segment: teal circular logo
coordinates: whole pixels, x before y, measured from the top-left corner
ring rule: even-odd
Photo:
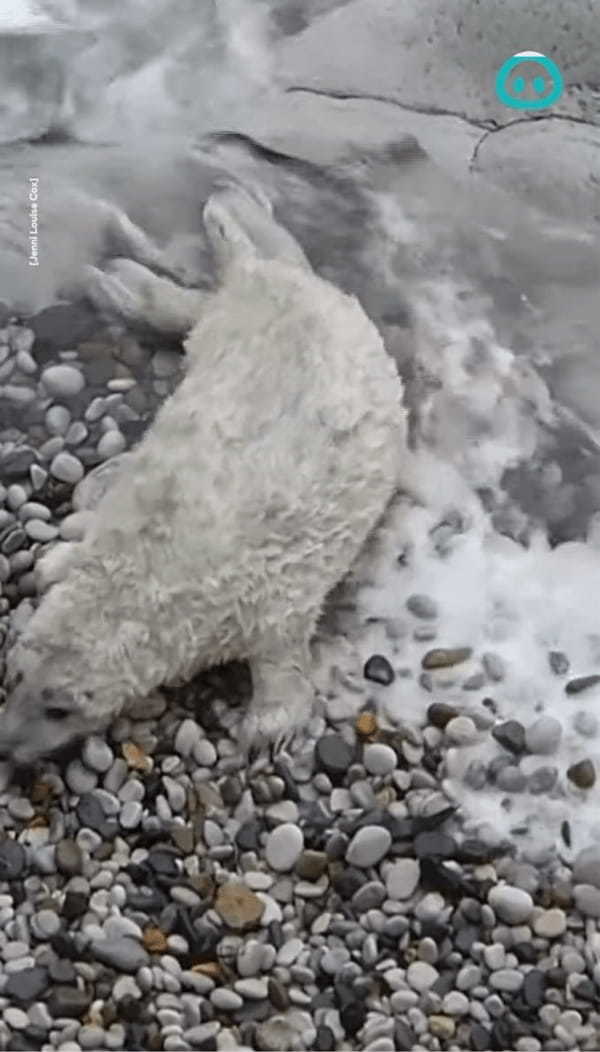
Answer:
[[[523,110],[541,110],[550,107],[561,97],[564,89],[563,77],[559,68],[553,60],[538,52],[526,51],[515,54],[505,61],[496,74],[495,87],[498,99],[504,104],[514,109]],[[535,64],[542,70],[528,79],[520,74],[512,78],[514,69],[524,63]],[[550,75],[550,85],[546,80]],[[531,97],[533,93],[539,97]]]

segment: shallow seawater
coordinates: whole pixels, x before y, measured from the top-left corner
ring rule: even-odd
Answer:
[[[376,693],[390,720],[421,721],[434,696],[417,681],[422,655],[432,647],[473,647],[473,657],[450,675],[434,674],[435,696],[470,712],[492,695],[499,717],[529,726],[542,713],[559,719],[564,732],[553,757],[526,757],[529,778],[537,765],[556,765],[559,775],[553,792],[504,794],[493,788],[471,789],[463,780],[469,764],[489,762],[499,750],[488,731],[453,755],[449,781],[467,816],[503,837],[531,836],[540,847],[557,841],[565,817],[579,847],[600,834],[592,793],[576,790],[565,778],[566,769],[583,758],[600,765],[600,738],[583,736],[572,724],[581,709],[600,722],[600,687],[572,696],[565,693],[567,679],[600,672],[600,628],[596,611],[600,574],[600,429],[598,353],[600,248],[591,227],[537,211],[483,184],[465,186],[440,170],[398,129],[397,150],[379,149],[356,119],[353,151],[332,148],[336,128],[324,126],[310,157],[305,143],[278,132],[278,150],[243,136],[251,107],[278,107],[272,52],[281,34],[299,29],[296,9],[271,19],[273,4],[258,8],[237,0],[208,7],[200,19],[196,2],[151,4],[140,1],[121,5],[79,1],[27,9],[17,4],[0,29],[0,48],[11,57],[0,73],[4,102],[0,120],[0,282],[0,298],[26,315],[71,292],[83,262],[102,262],[113,252],[103,233],[101,200],[115,202],[188,268],[190,285],[212,278],[201,231],[201,205],[220,178],[233,177],[261,186],[318,271],[358,296],[380,329],[405,381],[414,452],[406,484],[411,497],[392,511],[381,539],[360,569],[355,647],[362,662],[374,651],[389,655],[398,675],[391,686]],[[31,175],[39,176],[43,265],[33,274],[23,255],[22,216]],[[425,594],[439,604],[435,641],[414,640],[416,623],[404,605],[409,594]],[[462,688],[490,650],[504,659],[506,675],[476,692]],[[557,676],[548,664],[550,651],[563,651],[570,661],[569,675]],[[434,527],[460,519],[440,550]]]

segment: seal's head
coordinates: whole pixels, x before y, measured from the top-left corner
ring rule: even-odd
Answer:
[[[227,184],[213,193],[204,206],[203,219],[208,238],[214,252],[219,271],[223,276],[230,267],[246,263],[253,259],[277,259],[310,269],[307,259],[295,239],[274,219],[270,203],[263,195],[235,184]]]
[[[7,672],[5,682],[6,701],[0,713],[0,758],[21,766],[30,765],[43,756],[55,753],[99,729],[105,724],[90,692],[76,685],[75,664],[67,645],[59,650],[43,650],[29,646],[24,642],[17,641],[7,655]]]

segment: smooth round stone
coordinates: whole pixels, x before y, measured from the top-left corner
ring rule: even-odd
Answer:
[[[7,1026],[14,1030],[21,1030],[26,1029],[29,1025],[29,1019],[27,1014],[21,1009],[14,1007],[7,1007],[3,1013],[3,1019]]]
[[[478,736],[477,729],[473,720],[465,716],[457,716],[449,721],[445,729],[446,740],[455,745],[469,745],[476,741]]]
[[[344,778],[354,758],[354,751],[340,734],[329,734],[319,738],[315,746],[315,758],[317,767],[328,774],[334,784]]]
[[[46,412],[44,420],[46,429],[48,434],[64,436],[66,434],[71,422],[71,414],[67,407],[57,404],[51,406]]]
[[[234,985],[236,991],[246,999],[251,1000],[265,1000],[268,996],[268,986],[267,979],[250,977],[237,980]]]
[[[284,823],[275,828],[268,836],[265,847],[265,856],[270,867],[278,872],[287,872],[291,870],[300,856],[304,846],[304,836],[298,826],[291,823]]]
[[[25,522],[32,518],[44,521],[49,521],[51,517],[50,509],[45,505],[35,501],[27,501],[19,507],[18,516],[21,521]]]
[[[410,964],[406,972],[406,979],[410,987],[421,994],[430,989],[439,977],[439,973],[436,968],[424,961],[417,961]]]
[[[470,1010],[470,1003],[468,998],[465,994],[455,990],[448,993],[444,998],[442,1008],[443,1012],[451,1016],[463,1016],[468,1014]]]
[[[525,743],[531,753],[543,755],[551,755],[556,752],[560,744],[562,736],[562,724],[552,716],[541,716],[525,731]]]
[[[62,839],[56,846],[55,859],[58,871],[70,876],[77,875],[82,872],[83,864],[83,855],[80,847],[74,840],[66,839]]]
[[[488,902],[499,919],[510,925],[516,925],[524,923],[531,917],[534,905],[531,895],[522,889],[506,884],[493,886],[488,895]]]
[[[388,897],[393,901],[402,901],[411,897],[417,889],[420,878],[420,862],[416,859],[404,858],[390,865],[385,874],[385,882]]]
[[[101,738],[97,736],[90,736],[84,741],[82,752],[82,757],[83,761],[88,768],[99,773],[105,773],[111,768],[114,758],[113,753],[109,745]]]
[[[50,523],[39,519],[34,518],[26,520],[24,528],[27,535],[31,540],[37,541],[43,543],[49,542],[57,538],[59,533],[58,528]]]
[[[71,423],[64,437],[65,439],[65,444],[70,447],[74,447],[79,445],[88,437],[88,430],[84,423],[81,421],[76,420]]]
[[[506,666],[504,661],[498,654],[491,652],[483,653],[482,660],[482,664],[485,672],[489,679],[495,682],[500,682],[506,677]]]
[[[97,453],[103,460],[107,460],[122,453],[126,447],[126,441],[121,431],[116,428],[107,431],[102,437],[98,443],[97,448]]]
[[[19,370],[26,375],[30,376],[35,374],[38,368],[37,364],[29,352],[25,351],[19,351],[16,356],[16,364]]]
[[[508,751],[516,755],[523,753],[526,747],[525,742],[525,730],[522,724],[514,720],[509,720],[495,726],[492,730],[492,735],[495,739],[501,745]]]
[[[535,795],[539,795],[551,792],[558,780],[558,768],[551,766],[542,766],[534,771],[530,776],[528,780],[528,788],[530,792]]]
[[[0,395],[16,406],[25,406],[30,404],[36,398],[36,393],[27,386],[20,386],[16,384],[8,384],[0,388]]]
[[[596,918],[600,918],[600,889],[588,884],[578,884],[574,886],[573,893],[576,908],[585,916]]]
[[[590,884],[600,889],[600,845],[593,845],[580,851],[575,858],[573,865],[573,873],[572,878],[574,883],[579,884]]]
[[[175,736],[174,743],[175,751],[184,758],[191,756],[194,747],[200,739],[201,731],[198,725],[194,720],[187,718],[182,721]]]
[[[6,556],[0,554],[0,584],[8,581],[12,571],[11,568],[11,564]]]
[[[85,420],[90,423],[98,422],[104,414],[106,410],[106,400],[101,397],[95,397],[89,404],[86,409],[84,415]]]
[[[79,759],[75,759],[68,764],[65,774],[65,780],[71,792],[80,796],[92,790],[97,784],[97,774],[85,768]]]
[[[85,383],[84,377],[78,369],[69,365],[64,364],[47,367],[41,374],[41,380],[48,393],[54,397],[73,397],[82,391]]]
[[[598,733],[599,722],[598,719],[592,712],[584,710],[580,710],[573,716],[573,727],[579,734],[585,737],[596,737]]]
[[[387,854],[392,842],[392,837],[388,830],[381,826],[367,825],[357,831],[354,835],[346,851],[346,862],[358,868],[367,868],[376,864]]]
[[[193,744],[192,754],[194,761],[201,767],[213,767],[217,760],[217,753],[213,744],[206,738],[202,738]]]
[[[569,672],[570,664],[567,655],[560,651],[550,651],[548,654],[548,662],[551,670],[553,671],[555,675],[565,675]]]
[[[395,677],[394,671],[389,661],[385,656],[378,654],[374,654],[369,658],[365,664],[363,672],[364,678],[379,685],[388,686],[394,681]]]
[[[376,743],[365,745],[363,752],[363,763],[365,768],[370,774],[383,776],[392,772],[397,767],[397,757],[395,751],[390,747],[384,744]]]
[[[16,511],[27,502],[27,490],[21,485],[17,483],[9,484],[6,494],[6,504],[12,511]]]
[[[567,778],[576,786],[580,789],[589,789],[593,787],[596,781],[596,770],[593,762],[589,759],[584,759],[570,766],[567,771]]]
[[[57,934],[61,927],[61,922],[59,917],[54,910],[44,909],[38,912],[32,919],[39,935],[45,939],[50,938]]]
[[[233,990],[228,989],[224,987],[220,987],[210,992],[210,1001],[217,1010],[226,1012],[231,1011],[235,1011],[243,1006],[243,998]]]
[[[494,972],[489,976],[488,983],[493,989],[504,992],[513,993],[519,990],[523,984],[524,978],[523,973],[515,969],[505,968]]]
[[[150,958],[144,949],[134,938],[127,936],[108,938],[91,942],[91,951],[98,961],[124,972],[135,972],[141,967],[150,963]]]
[[[84,475],[84,468],[78,458],[71,454],[64,451],[60,451],[53,458],[50,465],[50,471],[51,475],[60,481],[73,485],[80,481]]]
[[[523,772],[517,766],[509,764],[501,769],[496,776],[496,784],[499,789],[506,792],[522,792],[525,788],[527,784],[527,779]]]
[[[121,811],[119,820],[122,827],[129,830],[137,828],[142,818],[143,812],[142,803],[132,800],[125,803]]]
[[[566,916],[563,910],[559,908],[553,908],[544,911],[538,916],[533,919],[532,925],[534,933],[540,937],[550,939],[556,938],[563,934],[566,929]]]
[[[438,605],[433,599],[426,595],[420,594],[411,594],[406,601],[406,608],[416,617],[425,620],[433,620],[437,618],[438,614]]]

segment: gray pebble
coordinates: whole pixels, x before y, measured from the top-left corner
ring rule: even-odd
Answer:
[[[516,766],[509,764],[497,772],[496,779],[496,784],[499,789],[506,792],[523,792],[527,784],[527,779],[523,772]]]
[[[77,795],[82,795],[92,790],[97,785],[97,775],[84,767],[82,763],[78,758],[69,763],[65,773],[65,779],[70,791]]]
[[[242,1007],[243,1003],[243,998],[239,994],[232,990],[224,987],[220,987],[210,992],[210,1001],[217,1010],[226,1012],[235,1011]]]
[[[556,752],[560,744],[562,735],[562,725],[558,720],[551,716],[542,715],[530,727],[526,729],[525,736],[526,745],[530,752],[542,755],[550,755]]]
[[[153,356],[151,362],[152,369],[155,376],[160,379],[166,378],[175,375],[181,369],[181,357],[173,352],[159,350]]]
[[[477,729],[473,720],[466,716],[458,716],[451,719],[447,724],[445,730],[445,736],[448,742],[454,745],[467,745],[472,744],[477,740],[478,734]]]
[[[125,936],[93,941],[90,947],[92,953],[100,962],[125,972],[135,972],[141,967],[150,963],[150,959],[144,948],[133,938]]]
[[[3,1019],[7,1026],[14,1030],[22,1030],[27,1028],[29,1024],[29,1020],[27,1014],[22,1010],[16,1007],[6,1007],[3,1013]]]
[[[142,819],[143,811],[142,803],[132,800],[125,803],[121,810],[119,819],[121,826],[125,829],[136,829]]]
[[[363,761],[365,769],[371,774],[376,775],[383,776],[392,772],[397,767],[397,757],[395,751],[390,747],[384,744],[375,743],[365,745],[363,752]]]
[[[534,906],[531,895],[522,889],[506,884],[500,884],[492,888],[488,895],[488,902],[500,920],[512,925],[521,924],[530,919]]]
[[[600,845],[593,845],[589,847],[582,849],[575,858],[573,865],[573,882],[577,884],[588,884],[600,889]]]
[[[81,392],[85,384],[85,379],[81,372],[75,367],[63,364],[48,367],[41,373],[41,380],[49,394],[53,397],[71,398]]]
[[[431,988],[440,976],[436,968],[424,961],[417,961],[410,964],[406,972],[406,979],[410,987],[419,993],[423,993]]]
[[[15,483],[8,486],[6,493],[6,505],[13,511],[17,511],[22,505],[26,503],[28,494],[24,486]]]
[[[84,741],[82,752],[82,757],[83,761],[88,768],[99,773],[105,773],[111,768],[114,759],[112,750],[105,740],[97,736],[90,736]]]
[[[51,517],[51,512],[45,505],[34,501],[27,501],[19,507],[18,516],[21,522],[25,522],[32,518],[44,521],[49,521]]]
[[[123,452],[126,447],[126,441],[121,431],[116,428],[112,428],[104,434],[98,443],[97,448],[97,453],[103,460],[107,460]]]
[[[66,446],[75,447],[84,442],[88,435],[88,429],[82,421],[76,420],[71,423],[64,437]]]
[[[58,528],[50,523],[37,518],[30,518],[25,523],[25,532],[30,539],[43,543],[50,542],[58,537]]]
[[[202,738],[193,745],[192,755],[195,762],[202,767],[211,767],[217,762],[217,753],[213,744],[206,738]]]
[[[503,992],[514,993],[520,989],[523,984],[524,978],[524,974],[516,969],[506,968],[493,972],[490,976],[488,982],[492,988]]]
[[[106,403],[104,398],[100,397],[95,397],[88,405],[84,413],[84,418],[87,422],[92,423],[97,422],[104,414],[106,410]]]
[[[417,859],[405,858],[391,864],[386,870],[385,879],[387,894],[392,901],[399,901],[410,898],[417,889],[420,878],[420,864]]]
[[[593,713],[588,710],[580,710],[574,714],[573,721],[573,726],[576,731],[583,736],[592,738],[597,736],[599,723],[597,718]]]
[[[392,839],[388,830],[383,827],[374,825],[367,825],[358,830],[353,837],[346,852],[346,862],[359,868],[367,868],[378,863],[387,853],[391,845]]]
[[[82,479],[84,474],[84,469],[80,461],[73,454],[62,451],[55,455],[50,465],[50,473],[59,480],[74,485]]]
[[[46,429],[49,435],[57,435],[64,436],[68,429],[71,419],[71,414],[68,408],[60,404],[56,404],[51,406],[46,412],[44,421]]]
[[[55,911],[50,909],[44,909],[33,915],[31,922],[32,929],[37,937],[44,940],[52,937],[60,931],[61,926],[61,922],[59,917]]]
[[[498,654],[491,652],[483,653],[482,660],[482,665],[489,679],[495,682],[500,682],[506,677],[506,666],[504,661]]]
[[[265,854],[268,865],[277,872],[288,872],[293,868],[303,849],[304,843],[303,833],[297,825],[287,822],[276,827],[268,836],[265,847]]]
[[[412,594],[406,601],[406,607],[414,616],[424,620],[434,620],[438,615],[438,605],[433,599],[426,595],[420,594]]]
[[[529,776],[528,783],[528,788],[531,793],[537,795],[550,792],[556,785],[558,778],[558,768],[549,766],[542,766],[536,770]]]

